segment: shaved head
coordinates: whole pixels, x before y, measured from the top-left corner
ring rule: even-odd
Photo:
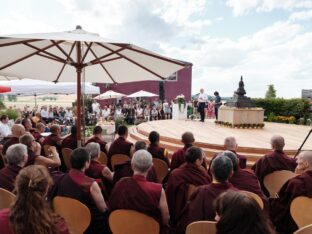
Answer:
[[[13,125],[11,131],[12,129],[12,134],[13,136],[18,138],[23,135],[24,135],[25,131],[25,129],[23,125],[21,124],[15,124]]]
[[[285,142],[283,137],[278,135],[274,135],[271,139],[271,145],[274,150],[283,150],[284,146],[285,146]]]
[[[233,137],[227,137],[226,139],[225,137],[224,146],[226,150],[236,150],[237,146],[236,139]]]

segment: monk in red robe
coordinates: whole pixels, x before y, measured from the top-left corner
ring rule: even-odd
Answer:
[[[11,129],[12,133],[12,137],[10,138],[4,143],[2,152],[4,156],[6,154],[6,150],[12,145],[20,143],[19,142],[19,137],[25,134],[25,129],[23,125],[19,124],[14,124]]]
[[[50,129],[51,134],[44,139],[43,144],[44,145],[48,145],[56,147],[59,153],[61,152],[61,143],[62,139],[60,133],[61,135],[61,129],[59,125],[52,125]],[[46,154],[45,156],[47,156]]]
[[[91,142],[94,142],[100,144],[100,148],[103,153],[107,154],[107,142],[105,142],[102,135],[103,129],[102,130],[101,126],[96,126],[93,130],[93,136],[85,143],[86,145]]]
[[[126,177],[121,179],[115,186],[112,192],[109,202],[109,206],[110,212],[120,209],[128,209],[137,211],[145,214],[155,219],[160,225],[161,229],[161,233],[167,233],[168,228],[169,214],[166,198],[166,196],[161,184],[149,182],[146,179],[147,173],[152,165],[152,156],[148,151],[144,150],[138,150],[133,156],[131,164],[133,169],[134,173],[133,177]]]
[[[211,178],[209,177],[207,171],[200,165],[202,164],[204,155],[201,149],[197,147],[190,147],[186,152],[185,157],[186,163],[178,168],[172,171],[168,179],[166,192],[170,215],[171,226],[175,227],[179,220],[178,219],[181,215],[181,213],[185,206],[187,202],[188,198],[188,190],[190,185],[195,185],[196,187],[202,185],[207,185],[211,182]]]
[[[76,148],[72,153],[71,158],[71,162],[72,168],[69,173],[59,178],[53,189],[53,196],[63,196],[72,198],[77,200],[86,205],[89,209],[91,213],[91,222],[84,234],[100,234],[108,232],[107,213],[107,206],[101,192],[101,190],[95,179],[89,177],[85,175],[85,172],[88,168],[90,164],[90,158],[89,154],[87,150],[83,148]]]
[[[150,131],[149,138],[150,144],[147,149],[151,154],[153,158],[155,158],[163,160],[168,166],[169,168],[170,164],[168,157],[168,152],[166,149],[159,146],[160,136],[158,132],[154,131],[152,131],[151,133]]]
[[[194,137],[193,133],[189,132],[185,132],[182,136],[182,140],[181,140],[184,145],[184,147],[183,148],[178,150],[172,155],[170,169],[171,167],[171,171],[179,167],[184,163],[186,162],[185,155],[186,152],[188,148],[192,147],[195,140]]]
[[[6,156],[8,163],[4,168],[0,170],[0,188],[2,188],[12,192],[14,188],[14,185],[15,179],[19,172],[26,164],[28,160],[27,148],[25,145],[17,143],[9,147],[6,153]]]
[[[253,169],[260,182],[261,187],[264,192],[268,197],[270,195],[269,194],[265,187],[264,188],[263,180],[265,176],[275,171],[282,170],[287,170],[294,171],[297,165],[296,160],[293,158],[288,157],[283,151],[285,144],[284,138],[281,136],[276,135],[271,138],[271,144],[273,151],[259,159],[253,166],[252,168]]]
[[[108,165],[111,170],[111,157],[115,154],[123,154],[128,156],[131,158],[133,154],[134,150],[133,144],[131,142],[127,141],[128,133],[128,129],[126,126],[122,125],[118,127],[117,133],[119,137],[112,143],[109,149],[108,154]]]
[[[235,138],[233,137],[226,137],[224,143],[225,150],[231,151],[236,155],[239,160],[239,167],[242,169],[246,168],[247,161],[247,157],[240,154],[237,154],[236,150],[238,146],[238,145]]]
[[[304,151],[299,154],[297,160],[298,164],[296,168],[296,173],[299,175],[291,179],[284,184],[280,190],[278,194],[278,198],[273,200],[271,206],[271,219],[275,225],[278,232],[285,234],[290,234],[297,230],[298,227],[292,218],[290,212],[290,207],[291,203],[296,197],[303,196],[307,197],[312,198],[312,151]]]
[[[36,128],[32,133],[32,134],[37,142],[39,142],[42,146],[44,139],[44,138],[41,134],[45,132],[45,125],[42,123],[38,123],[36,124]]]
[[[214,200],[222,193],[230,189],[235,190],[236,188],[228,181],[233,172],[233,168],[232,161],[228,157],[222,156],[222,152],[212,161],[211,169],[213,180],[211,184],[207,185],[200,186],[191,196],[188,204],[183,212],[183,215],[179,224],[177,228],[178,233],[184,233],[185,230],[188,224],[196,221],[207,220],[213,221],[216,215],[214,211],[213,204]]]
[[[73,150],[77,148],[77,128],[76,126],[72,126],[71,129],[71,134],[64,138],[61,145],[61,148],[68,148]]]

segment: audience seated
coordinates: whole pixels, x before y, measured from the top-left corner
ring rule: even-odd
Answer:
[[[16,198],[15,202],[10,209],[4,209],[0,211],[0,229],[2,234],[25,234],[29,233],[46,234],[69,234],[69,231],[63,219],[59,215],[53,214],[45,200],[48,189],[52,184],[52,180],[46,168],[42,166],[34,165],[22,169],[16,179],[15,189],[16,193]]]
[[[36,128],[32,133],[32,134],[37,142],[39,142],[42,146],[44,139],[44,138],[41,134],[45,132],[45,125],[42,123],[40,122],[36,124]]]
[[[86,143],[86,145],[91,142],[94,142],[99,144],[100,146],[101,151],[105,153],[106,155],[107,153],[107,142],[105,142],[102,135],[103,129],[102,130],[101,126],[98,126],[94,127],[93,131],[93,135]]]
[[[122,125],[120,126],[119,126],[117,131],[118,137],[111,145],[108,152],[108,165],[112,170],[111,165],[111,157],[115,154],[122,154],[132,157],[133,153],[134,150],[133,145],[131,142],[127,141],[128,133],[128,129],[126,126]]]
[[[271,218],[276,227],[277,231],[284,234],[292,233],[299,228],[297,226],[290,214],[290,204],[296,197],[300,196],[304,196],[312,198],[312,151],[303,151],[298,155],[297,160],[298,164],[296,168],[296,173],[300,175],[288,180],[280,190],[278,194],[278,198],[272,201],[271,211]]]
[[[17,143],[9,147],[6,153],[6,156],[8,163],[4,168],[0,170],[0,188],[2,188],[12,192],[14,188],[14,185],[15,179],[21,169],[26,165],[28,158],[27,149],[25,145]]]
[[[43,156],[41,156],[41,145],[37,142],[35,141],[34,137],[30,134],[25,134],[19,138],[21,144],[26,145],[28,153],[28,157],[27,166],[30,165],[36,164],[54,168],[57,167],[61,166],[61,161],[59,157],[59,155],[56,149],[56,147],[52,146],[50,146],[49,150],[51,153],[51,155]]]
[[[186,152],[188,148],[192,147],[195,140],[194,137],[193,133],[189,132],[185,132],[182,136],[181,142],[185,145],[184,146],[183,148],[178,150],[172,155],[171,164],[170,166],[171,170],[172,171],[182,165],[186,161],[185,158],[185,152]]]
[[[265,188],[263,182],[264,177],[269,174],[275,171],[282,170],[287,170],[294,171],[297,165],[296,160],[287,156],[283,151],[283,149],[285,145],[284,138],[281,136],[276,135],[271,138],[271,147],[272,145],[273,152],[270,153],[262,157],[254,164],[252,168],[255,172],[255,173],[259,180],[261,185],[261,187],[265,194],[268,196],[269,194]]]
[[[187,208],[184,212],[186,213],[178,227],[179,233],[184,233],[186,226],[191,223],[197,221],[203,220],[214,221],[215,215],[213,208],[213,201],[222,193],[228,190],[233,190],[237,189],[230,183],[229,184],[229,179],[233,173],[233,168],[232,161],[227,157],[222,156],[221,152],[213,161],[211,167],[211,171],[213,179],[212,183],[208,185],[204,185],[199,187],[191,196]]]
[[[29,132],[30,133],[34,131],[32,127],[32,123],[30,119],[26,117],[22,120],[21,124],[24,126],[26,132]]]
[[[86,230],[85,234],[96,234],[105,233],[108,227],[107,220],[107,213],[105,213],[107,210],[107,206],[102,195],[100,187],[94,179],[89,177],[85,175],[85,171],[89,168],[90,162],[90,158],[89,154],[87,150],[83,148],[76,148],[72,153],[71,158],[71,162],[72,168],[70,171],[57,181],[53,190],[54,192],[53,196],[63,196],[72,198],[78,200],[84,204],[90,209],[91,215],[91,223],[87,230]]]
[[[178,219],[181,215],[181,213],[184,208],[186,204],[188,199],[188,195],[189,185],[199,186],[202,185],[207,185],[212,181],[208,175],[206,170],[201,166],[202,164],[204,155],[202,150],[197,147],[191,147],[187,149],[185,156],[186,163],[178,168],[172,171],[168,179],[166,192],[168,204],[170,215],[171,226],[175,227],[178,222]]]
[[[218,234],[274,234],[275,232],[271,226],[270,222],[265,215],[258,204],[254,199],[243,193],[235,191],[228,191],[221,194],[215,201],[214,205],[217,216],[216,217],[217,224],[216,225]]]
[[[169,167],[170,165],[170,163],[168,157],[168,152],[166,149],[159,146],[160,137],[159,133],[155,131],[151,131],[149,135],[149,138],[150,144],[147,149],[151,154],[153,158],[157,158],[162,160],[166,162]]]
[[[77,148],[77,128],[76,126],[72,126],[71,129],[71,134],[64,138],[61,145],[61,148],[68,148],[73,150]]]
[[[151,168],[152,164],[152,156],[148,151],[144,150],[139,150],[134,153],[131,163],[134,173],[133,177],[126,177],[121,179],[115,186],[112,192],[109,202],[109,206],[110,212],[120,209],[126,209],[135,210],[142,213],[154,218],[161,226],[163,230],[167,228],[169,219],[169,215],[165,192],[164,191],[161,184],[154,183],[146,181],[147,171]]]
[[[6,150],[7,150],[9,146],[20,143],[19,142],[19,137],[25,134],[25,129],[23,125],[19,124],[14,124],[12,127],[12,137],[10,138],[4,143],[2,152],[3,152],[4,156],[6,154]]]
[[[51,126],[50,129],[51,134],[44,139],[43,145],[48,145],[53,146],[57,148],[58,152],[60,152],[61,142],[62,138],[61,137],[61,129],[59,125],[54,124],[54,125]]]
[[[238,146],[234,137],[226,137],[224,143],[225,150],[227,150],[233,152],[237,157],[239,161],[239,167],[242,169],[246,168],[247,160],[246,156],[241,155],[236,153],[236,150]]]

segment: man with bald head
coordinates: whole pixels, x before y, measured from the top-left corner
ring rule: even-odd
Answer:
[[[238,154],[237,154],[236,150],[238,146],[235,138],[233,137],[227,137],[226,139],[225,137],[224,146],[225,150],[233,152],[237,157],[239,161],[239,167],[243,169],[246,168],[247,159],[246,156],[245,156]]]
[[[263,184],[263,180],[265,176],[275,171],[284,170],[294,171],[297,165],[296,160],[287,156],[284,152],[283,149],[285,145],[285,142],[283,137],[278,135],[274,135],[271,139],[271,146],[273,151],[266,155],[262,157],[254,164],[252,168],[257,176],[260,182],[262,189],[268,197],[269,193],[265,188]]]
[[[20,137],[25,134],[25,129],[23,125],[21,124],[14,124],[12,127],[12,137],[5,142],[3,146],[3,151],[2,151],[5,156],[7,150],[11,145],[18,144],[19,142],[19,137]]]
[[[298,227],[292,218],[290,212],[290,207],[291,203],[296,197],[303,196],[307,197],[312,198],[312,151],[303,151],[298,155],[297,160],[298,164],[296,168],[296,173],[299,175],[287,181],[280,190],[277,196],[279,198],[272,200],[271,213],[271,218],[277,229],[279,233],[289,234],[294,232]]]

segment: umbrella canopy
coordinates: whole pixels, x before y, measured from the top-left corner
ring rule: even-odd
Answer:
[[[125,94],[119,93],[112,90],[109,90],[93,98],[94,99],[111,99],[120,98],[126,96]]]
[[[144,97],[152,97],[159,96],[159,95],[149,92],[141,90],[140,91],[133,93],[127,96],[129,98]]]
[[[132,44],[122,43],[116,43],[107,40],[94,33],[90,33],[77,26],[76,30],[72,31],[56,33],[49,33],[14,35],[4,36],[0,37],[0,75],[12,77],[25,77],[42,80],[42,79],[55,82],[64,81],[70,81],[77,82],[77,133],[78,145],[81,145],[81,104],[81,80],[85,79],[90,82],[107,83],[119,83],[148,80],[161,80],[165,79],[175,72],[188,65],[183,62],[165,57]]]
[[[11,91],[11,88],[6,86],[1,86],[0,84],[0,93],[6,93]]]

